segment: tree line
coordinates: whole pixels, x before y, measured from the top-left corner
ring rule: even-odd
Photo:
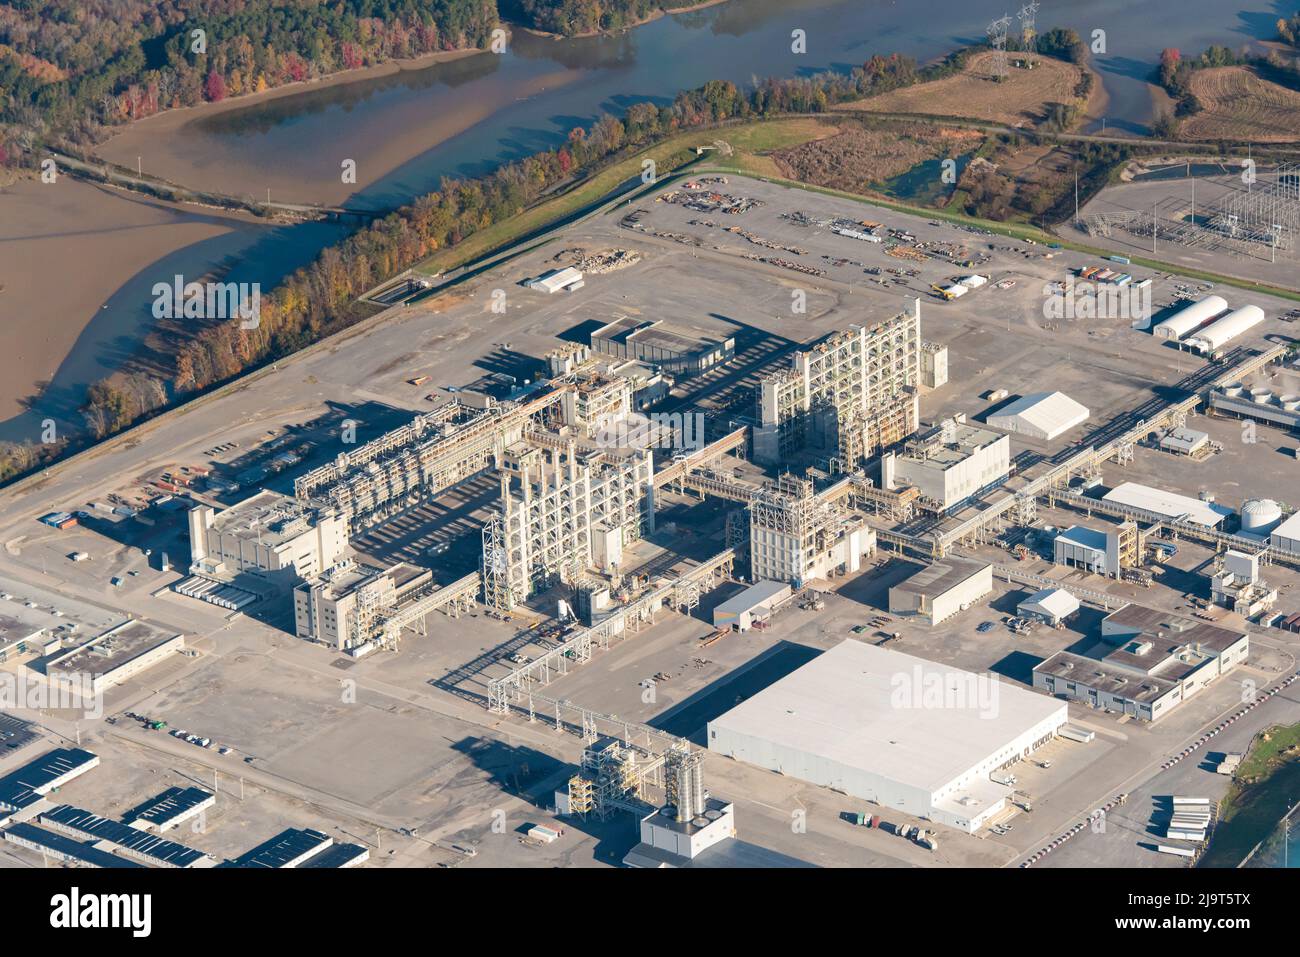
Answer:
[[[881,93],[952,68],[948,62],[921,71],[909,57],[876,57],[849,73],[763,81],[746,92],[729,82],[714,81],[678,94],[670,106],[646,102],[631,105],[622,120],[606,115],[587,128],[574,128],[561,145],[503,165],[479,179],[443,180],[441,188],[376,221],[329,248],[262,297],[259,324],[252,330],[232,321],[211,324],[193,334],[177,347],[174,372],[164,387],[173,402],[240,375],[249,369],[292,353],[360,318],[355,301],[366,290],[488,227],[514,216],[560,185],[679,132],[729,121],[771,117],[793,112],[817,112],[835,103]],[[94,384],[84,409],[87,427],[98,438],[120,430],[159,409],[156,390],[116,374]]]
[[[500,6],[502,14],[512,21],[538,31],[568,37],[621,30],[644,21],[661,12],[670,12],[695,5],[699,0],[502,0]]]
[[[119,431],[167,406],[295,351],[361,318],[356,301],[365,290],[490,226],[514,216],[555,188],[681,131],[737,120],[769,118],[791,113],[818,113],[833,105],[948,76],[963,67],[972,50],[964,48],[925,68],[902,55],[876,56],[851,71],[762,80],[744,91],[729,81],[711,81],[695,89],[679,93],[669,105],[644,102],[631,105],[622,119],[604,115],[588,128],[574,128],[561,145],[503,165],[483,177],[443,181],[439,189],[358,230],[262,296],[258,326],[247,330],[238,322],[214,323],[191,333],[176,347],[174,366],[167,380],[143,373],[112,375],[92,385],[83,412],[88,432],[97,440]],[[0,443],[0,481],[61,455],[67,449],[53,446],[16,446]]]
[[[280,0],[10,0],[0,3],[0,147],[11,164],[37,144],[84,144],[96,142],[107,128],[170,108],[190,106],[398,59],[438,52],[487,46],[499,21],[495,0],[301,0],[291,4]]]

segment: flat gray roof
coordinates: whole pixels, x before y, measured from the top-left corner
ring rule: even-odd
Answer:
[[[1215,652],[1222,652],[1239,641],[1248,633],[1243,629],[1232,629],[1211,623],[1131,603],[1110,614],[1105,620],[1108,625],[1117,625],[1153,640],[1162,639],[1167,643],[1173,645],[1197,644]]]
[[[762,603],[770,600],[785,593],[789,593],[793,590],[787,583],[768,580],[761,580],[717,606],[714,612],[733,613],[742,613],[750,610]]]
[[[157,628],[144,622],[130,621],[107,632],[49,662],[47,666],[47,674],[86,673],[97,675],[106,674],[147,652],[180,636]]]
[[[1034,672],[1076,683],[1083,686],[1127,698],[1133,701],[1147,703],[1162,697],[1175,687],[1172,681],[1147,675],[1138,675],[1102,661],[1065,651],[1061,651],[1051,656],[1035,667]]]
[[[891,588],[906,594],[931,595],[943,594],[990,567],[989,563],[978,560],[950,557],[923,567],[907,579]]]
[[[212,527],[221,533],[246,540],[259,540],[271,548],[294,538],[314,525],[317,515],[315,509],[301,504],[296,499],[270,490],[260,492],[215,514]]]
[[[1100,551],[1106,551],[1107,539],[1105,532],[1086,526],[1080,525],[1075,525],[1058,534],[1057,538],[1066,540],[1081,546]]]
[[[990,756],[1026,730],[1055,716],[1066,721],[1067,704],[986,675],[978,675],[885,648],[847,639],[708,724],[710,742],[714,728],[721,728],[869,772],[934,793]],[[898,704],[896,687],[900,681],[916,686],[918,697],[928,685],[973,687],[975,678],[989,682],[989,701],[962,708],[956,695],[951,706],[911,707]]]

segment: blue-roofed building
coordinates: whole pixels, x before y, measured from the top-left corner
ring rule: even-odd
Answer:
[[[59,787],[98,765],[99,756],[79,748],[61,749],[52,750],[20,768],[0,778],[0,811],[17,812],[36,804],[53,788]]]
[[[87,843],[21,821],[2,831],[3,839],[17,846],[38,852],[47,858],[51,858],[70,865],[109,869],[124,868],[139,868],[144,865],[113,854]]]
[[[250,850],[235,860],[226,862],[222,867],[285,869],[303,866],[313,857],[323,852],[333,844],[332,838],[316,830],[290,828]]]
[[[216,860],[202,852],[98,815],[86,810],[68,805],[62,805],[40,815],[40,823],[51,830],[85,840],[106,842],[112,845],[123,855],[153,866],[181,868],[199,868],[215,866]]]

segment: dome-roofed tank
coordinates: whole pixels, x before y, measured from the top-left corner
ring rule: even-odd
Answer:
[[[1282,519],[1282,511],[1277,502],[1269,499],[1254,499],[1244,502],[1241,511],[1241,531],[1255,534],[1264,534],[1272,530]]]

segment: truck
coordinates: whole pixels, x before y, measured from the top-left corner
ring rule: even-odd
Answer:
[[[1064,725],[1058,731],[1058,735],[1064,739],[1081,743],[1090,743],[1095,737],[1095,732]]]
[[[995,783],[1007,786],[1012,786],[1017,783],[1017,779],[1015,775],[1006,772],[996,771],[989,774],[989,778]]]

